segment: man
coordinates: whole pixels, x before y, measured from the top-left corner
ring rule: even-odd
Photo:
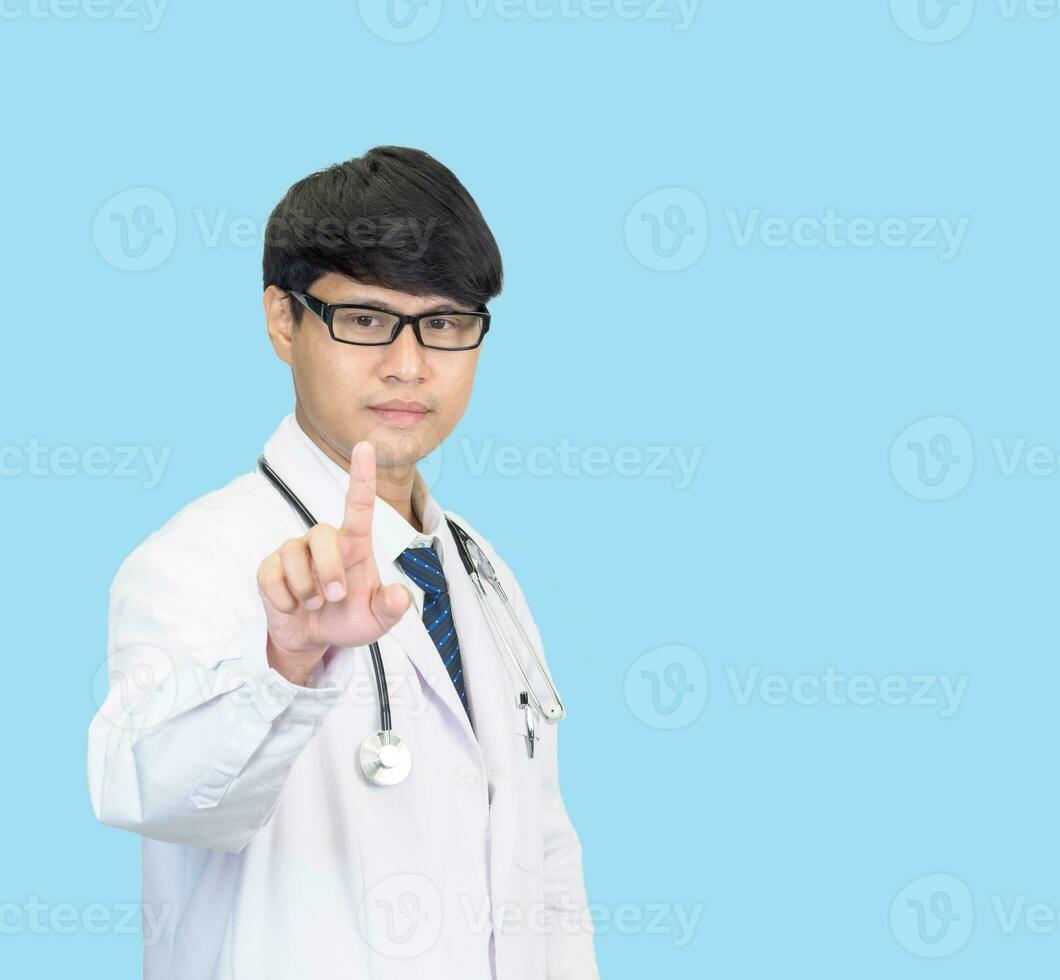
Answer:
[[[295,183],[269,219],[264,256],[264,305],[270,342],[292,372],[296,405],[265,444],[265,460],[319,523],[310,528],[258,468],[187,505],[128,556],[112,582],[108,646],[111,691],[90,726],[88,768],[93,808],[101,822],[142,834],[144,907],[159,935],[144,933],[146,980],[311,980],[421,978],[428,980],[587,980],[597,976],[578,842],[558,786],[556,726],[539,721],[531,755],[524,711],[443,514],[416,467],[455,427],[466,408],[489,318],[485,303],[501,291],[502,269],[496,243],[472,198],[449,170],[420,150],[381,146]],[[380,728],[380,706],[369,645],[376,641],[385,670],[394,733],[411,749],[412,771],[396,785],[377,786],[358,762],[361,742]],[[525,630],[541,651],[541,638],[513,573],[473,526],[452,513],[491,560]]]

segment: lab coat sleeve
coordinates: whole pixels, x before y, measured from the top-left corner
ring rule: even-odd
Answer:
[[[93,810],[102,823],[163,841],[238,853],[268,821],[277,804],[287,772],[339,697],[334,687],[293,685],[267,664],[267,623],[256,583],[258,556],[238,553],[231,545],[232,527],[194,513],[155,532],[123,562],[110,589],[106,695],[89,727],[87,772]]]
[[[547,726],[550,737],[541,740],[542,801],[544,854],[543,862],[547,957],[547,980],[599,980],[593,941],[593,927],[584,882],[581,845],[563,802],[559,784],[557,742],[558,732],[563,722]],[[547,658],[540,634],[521,589],[509,569],[508,579],[513,585],[512,602],[520,619],[543,658]]]

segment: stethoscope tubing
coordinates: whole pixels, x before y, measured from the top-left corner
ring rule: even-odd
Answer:
[[[380,729],[384,732],[391,731],[391,711],[387,679],[380,649],[377,642],[372,642],[369,647],[377,689],[377,701],[380,711]],[[257,461],[260,470],[300,516],[309,529],[319,523],[313,515],[268,463],[262,454]]]
[[[471,536],[458,524],[446,515],[446,521],[454,537],[459,555],[474,588],[496,643],[504,652],[509,662],[522,681],[527,699],[532,701],[533,708],[549,721],[559,721],[567,715],[548,668],[516,615],[491,563]],[[500,597],[507,613],[530,652],[547,683],[556,706],[547,709],[541,703],[509,638],[499,623],[482,581],[483,573]],[[380,728],[385,733],[391,731],[391,712],[387,681],[381,653],[377,642],[372,642],[370,648],[380,709]],[[258,467],[310,528],[319,522],[261,454],[258,458]]]

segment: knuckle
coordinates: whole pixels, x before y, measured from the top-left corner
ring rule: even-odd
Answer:
[[[264,586],[274,582],[282,576],[282,569],[278,560],[275,555],[269,555],[259,566],[257,573],[257,581],[260,586]]]
[[[310,579],[305,581],[300,581],[296,584],[290,585],[291,591],[301,600],[306,600],[313,597],[317,591],[315,582]]]
[[[305,546],[304,539],[300,538],[291,538],[281,544],[276,553],[283,558],[288,558],[295,557],[304,552]]]
[[[330,525],[324,524],[317,524],[307,532],[306,537],[312,542],[324,542],[335,537],[338,532],[336,528]]]
[[[292,613],[297,607],[297,603],[292,598],[290,594],[287,590],[278,590],[274,593],[268,594],[268,598],[276,608],[285,613]]]

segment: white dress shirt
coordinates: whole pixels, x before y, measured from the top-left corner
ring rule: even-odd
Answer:
[[[264,476],[253,469],[187,505],[143,541],[123,562],[111,585],[108,644],[110,690],[89,728],[88,775],[92,805],[99,821],[142,836],[144,977],[153,980],[598,980],[577,835],[563,805],[558,782],[557,725],[538,723],[535,757],[529,758],[516,687],[496,646],[441,510],[417,475],[422,502],[422,535],[379,497],[373,510],[372,544],[383,584],[407,583],[415,602],[379,642],[390,694],[394,730],[412,749],[413,771],[399,786],[379,787],[366,779],[357,760],[361,741],[380,727],[375,682],[367,647],[330,648],[303,687],[289,682],[267,664],[267,622],[255,579],[259,564],[286,539],[306,533],[304,523]],[[284,419],[265,445],[267,460],[320,522],[340,525],[349,477],[308,438],[291,414]],[[394,561],[404,548],[432,541],[438,546],[459,638],[474,729],[421,618],[422,593]],[[473,536],[495,567],[521,623],[543,655],[545,649],[518,582],[490,544],[465,518],[448,512]]]

